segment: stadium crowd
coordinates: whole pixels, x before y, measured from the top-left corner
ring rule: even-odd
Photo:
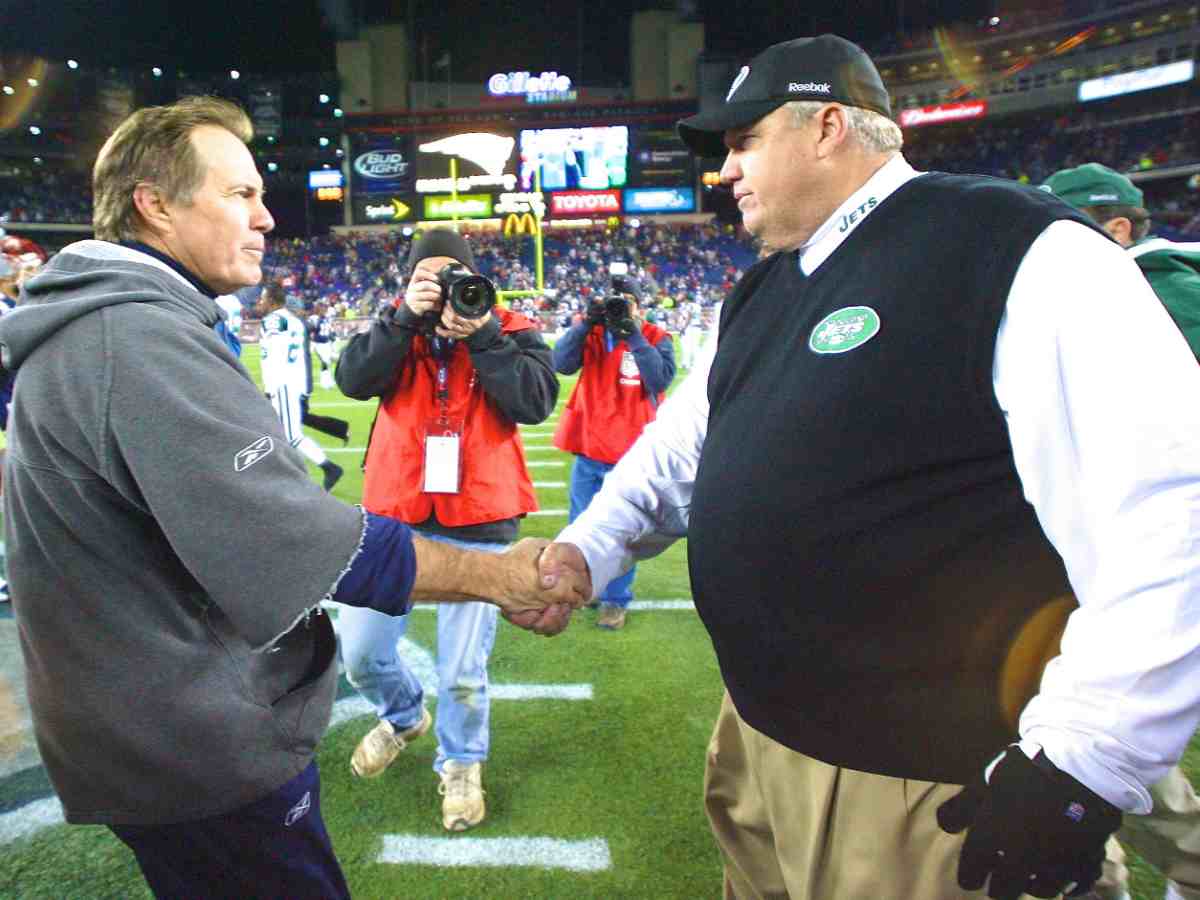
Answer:
[[[633,227],[580,229],[544,238],[546,296],[517,298],[512,308],[564,326],[609,284],[608,264],[613,261],[628,262],[634,275],[647,286],[655,313],[670,326],[670,311],[687,298],[708,307],[721,300],[756,256],[750,241],[731,226],[713,224],[676,226],[648,223]],[[264,272],[310,309],[325,304],[341,317],[370,316],[382,303],[390,303],[400,291],[405,274],[399,262],[407,254],[410,238],[397,233],[379,234],[354,233],[301,239],[268,239]],[[528,238],[504,236],[468,228],[469,240],[481,271],[505,290],[532,290],[537,286],[533,244]]]

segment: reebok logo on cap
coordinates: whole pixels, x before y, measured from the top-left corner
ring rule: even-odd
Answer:
[[[831,83],[819,83],[813,82],[803,83],[789,82],[788,89],[788,93],[820,93],[827,94],[831,92]]]

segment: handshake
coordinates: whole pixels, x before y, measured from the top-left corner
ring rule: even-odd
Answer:
[[[572,611],[584,605],[591,598],[592,588],[589,570],[583,555],[575,545],[567,543],[551,543],[543,539],[526,538],[515,544],[498,558],[504,563],[495,602],[506,620],[522,628],[544,636],[556,635],[567,627]]]

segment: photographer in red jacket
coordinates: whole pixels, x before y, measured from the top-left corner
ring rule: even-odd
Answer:
[[[643,320],[640,309],[642,289],[623,263],[612,264],[612,288],[605,298],[591,301],[585,320],[571,327],[554,346],[553,359],[556,371],[567,376],[581,371],[578,382],[564,410],[553,440],[556,447],[576,455],[569,486],[569,521],[574,521],[586,508],[612,468],[639,436],[645,424],[653,419],[676,370],[671,334]],[[623,628],[632,598],[636,567],[600,589],[598,626],[611,630]]]

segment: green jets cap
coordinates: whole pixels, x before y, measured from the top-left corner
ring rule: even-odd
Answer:
[[[1054,194],[1075,208],[1113,206],[1144,207],[1144,194],[1128,177],[1099,163],[1087,163],[1074,168],[1060,170],[1047,179],[1041,188]]]

